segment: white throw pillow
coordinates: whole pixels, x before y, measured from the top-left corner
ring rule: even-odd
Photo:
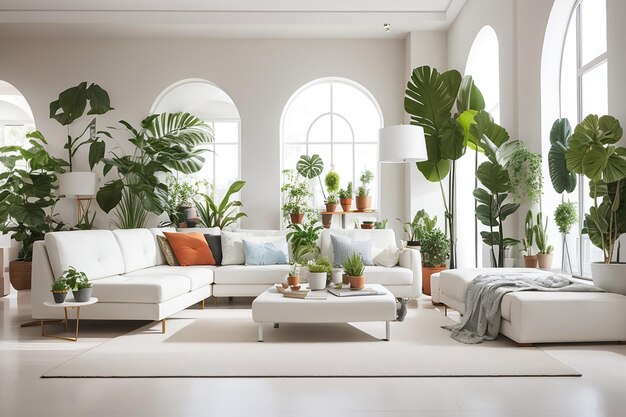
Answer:
[[[382,251],[376,256],[373,259],[374,264],[385,267],[395,267],[398,263],[401,251],[400,249],[393,245],[389,245],[387,248]]]
[[[222,265],[242,265],[245,263],[245,259],[242,238],[248,238],[250,234],[244,233],[238,233],[222,230],[221,234],[222,256]]]

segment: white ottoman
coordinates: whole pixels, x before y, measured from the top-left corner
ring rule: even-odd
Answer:
[[[609,293],[597,293],[522,291],[507,294],[502,298],[501,311],[502,319],[500,332],[520,344],[525,345],[538,343],[589,342],[626,341],[626,296]],[[469,269],[447,270],[431,277],[432,302],[441,303],[462,313],[465,309],[465,295],[468,284],[479,275],[487,273],[512,273],[537,272],[537,269],[515,268],[486,268],[482,269]]]

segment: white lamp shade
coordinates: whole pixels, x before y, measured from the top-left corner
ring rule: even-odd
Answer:
[[[427,160],[427,155],[424,132],[422,126],[410,125],[395,125],[382,128],[379,131],[379,161],[386,163],[398,163]]]
[[[98,179],[96,174],[92,172],[70,172],[59,175],[59,190],[58,188],[59,195],[67,197],[94,196],[97,191]]]

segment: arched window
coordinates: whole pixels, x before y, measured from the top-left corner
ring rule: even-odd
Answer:
[[[457,214],[457,267],[473,267],[490,266],[489,260],[483,260],[482,242],[478,233],[480,225],[475,216],[473,209],[469,210],[467,208],[476,206],[472,191],[477,187],[475,175],[476,168],[482,161],[482,155],[468,148],[466,154],[457,161]],[[499,53],[499,43],[496,32],[491,26],[484,26],[479,32],[475,38],[468,55],[465,71],[465,75],[471,75],[476,85],[480,90],[485,100],[485,109],[493,116],[495,121],[499,123],[500,113]]]
[[[560,115],[569,120],[573,128],[589,114],[604,115],[608,113],[607,41],[606,10],[606,0],[580,0],[575,5],[571,14],[562,50],[560,74]],[[587,235],[580,234],[584,215],[593,203],[589,193],[588,182],[583,177],[579,177],[577,189],[572,193],[563,197],[564,199],[577,202],[579,211],[580,224],[572,228],[570,236],[574,239],[569,245],[572,262],[572,271],[573,275],[591,276],[590,265],[592,261],[599,261],[603,259],[602,251],[590,243]],[[545,198],[554,200],[557,205],[562,198],[550,190],[552,195]]]
[[[219,198],[224,195],[231,183],[240,177],[240,118],[238,110],[233,101],[223,90],[209,81],[198,79],[189,79],[180,81],[169,86],[159,95],[152,108],[151,113],[174,112],[187,112],[196,116],[211,125],[214,131],[215,141],[205,147],[212,152],[205,152],[206,162],[202,170],[194,175],[194,179],[205,180],[214,187],[215,194]]]
[[[30,108],[26,100],[16,88],[7,82],[0,80],[0,146],[7,146],[12,145],[23,146],[26,141],[25,134],[35,129],[34,119]],[[0,165],[0,169],[4,168]]]
[[[362,86],[350,80],[339,78],[323,78],[307,84],[294,93],[286,105],[281,119],[282,169],[295,169],[298,160],[302,154],[319,154],[323,160],[325,165],[323,176],[332,168],[340,175],[342,189],[352,180],[356,191],[360,177],[365,169],[374,172],[375,178],[370,186],[373,208],[378,207],[378,185],[379,181],[378,160],[378,131],[383,125],[382,113],[374,96]],[[324,204],[318,182],[310,182],[315,191],[314,204],[319,208]]]

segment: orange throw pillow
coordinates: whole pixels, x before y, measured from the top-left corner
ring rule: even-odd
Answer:
[[[181,266],[200,265],[215,265],[215,260],[206,240],[203,234],[195,232],[191,233],[180,233],[164,232],[164,233],[174,252]]]

